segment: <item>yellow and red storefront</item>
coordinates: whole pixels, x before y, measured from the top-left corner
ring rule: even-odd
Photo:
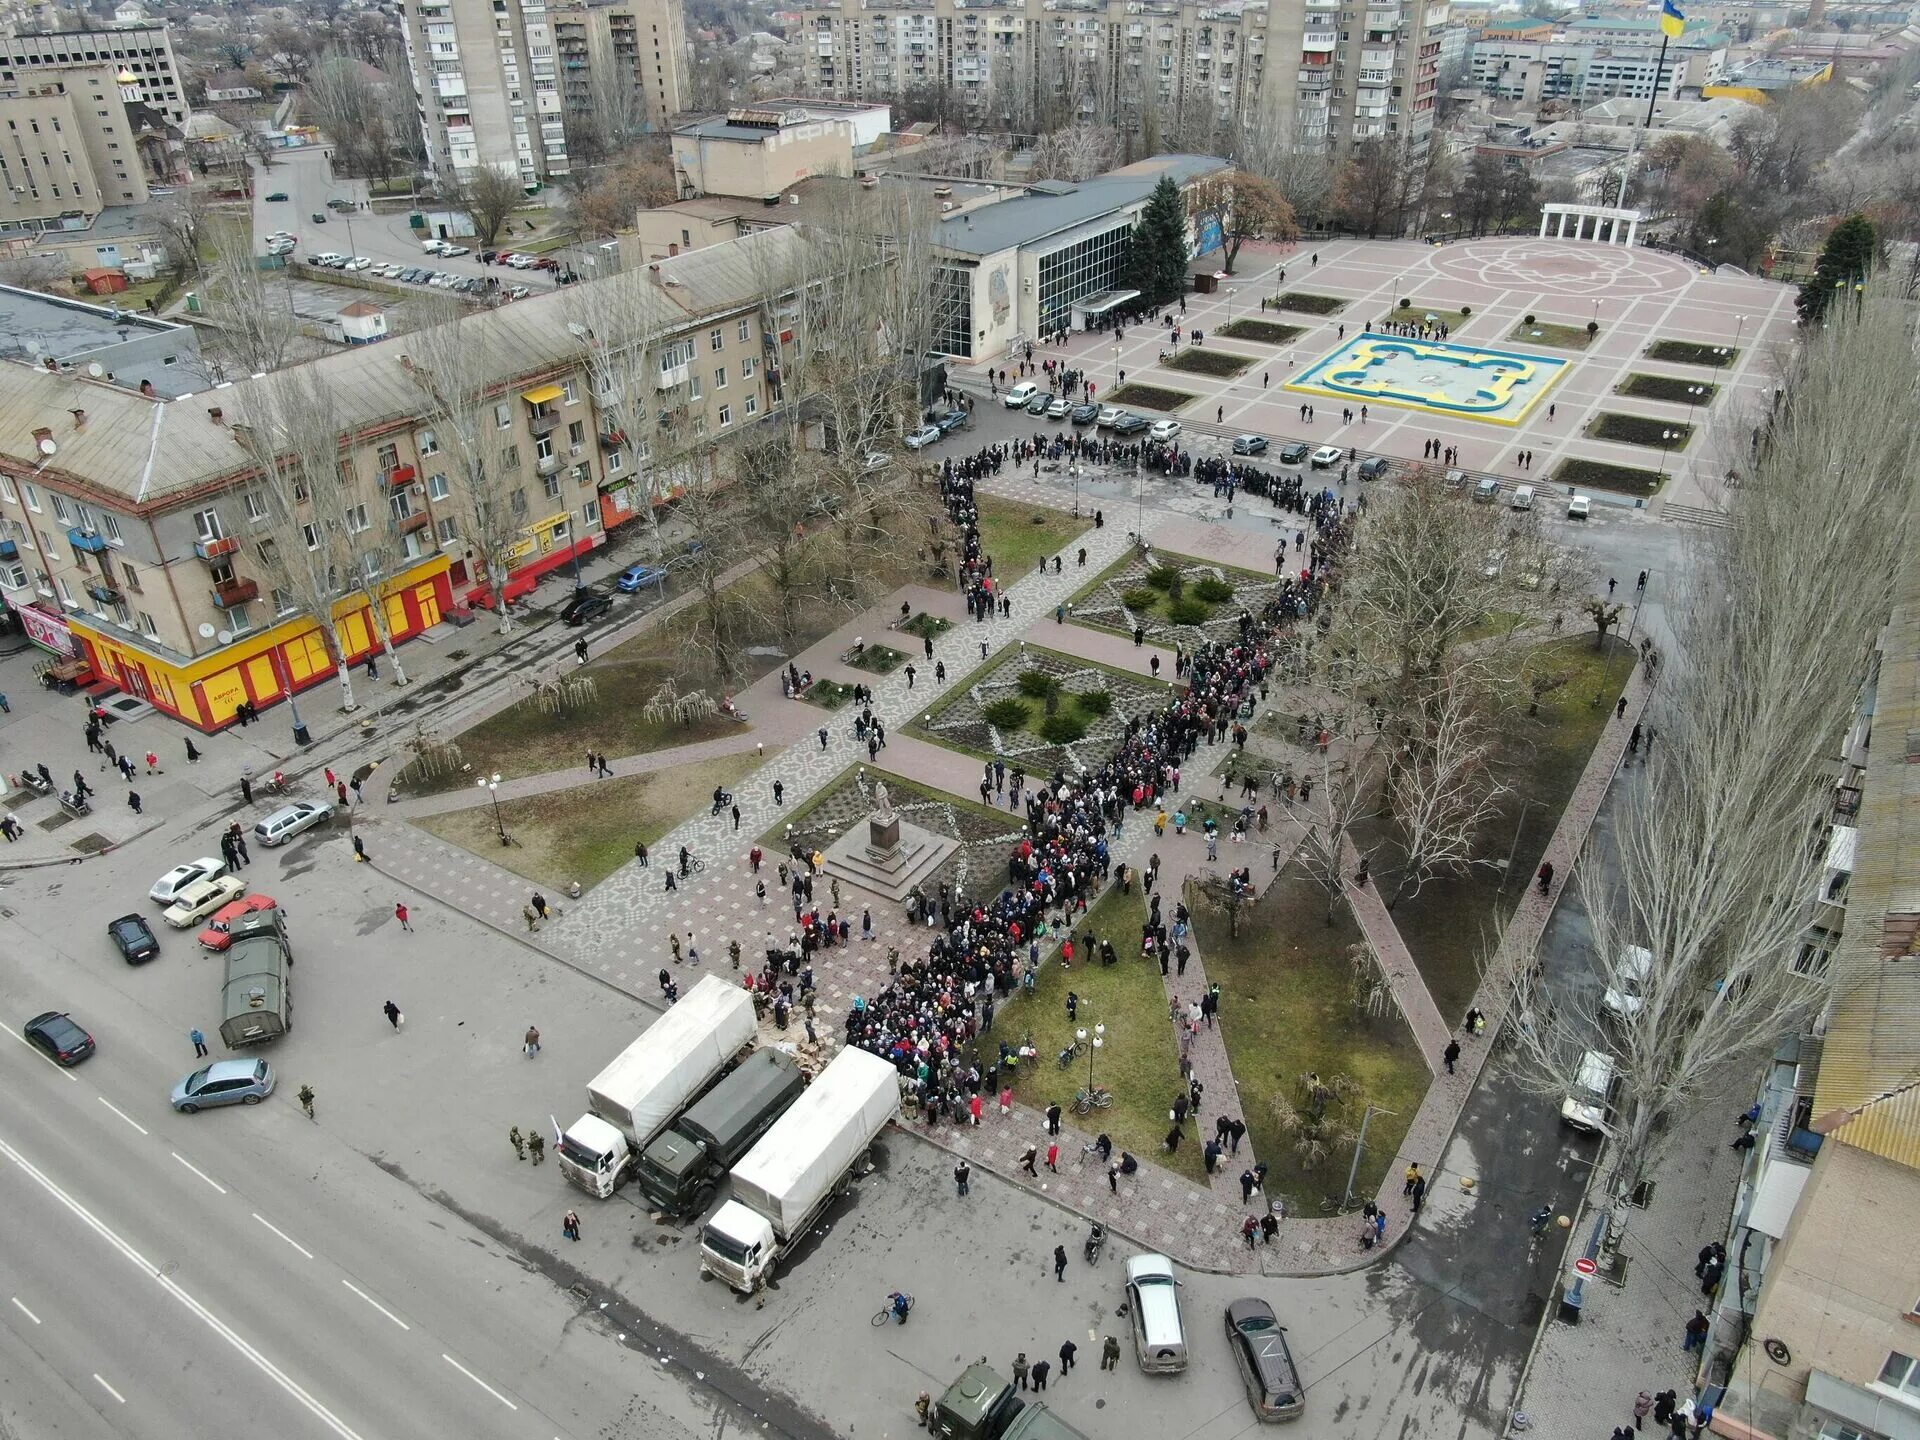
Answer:
[[[335,674],[319,626],[303,615],[242,637],[215,654],[184,663],[154,654],[118,630],[78,614],[69,617],[74,642],[100,676],[203,731],[214,732],[231,724],[242,701],[263,708],[327,680]],[[436,554],[392,579],[382,588],[380,601],[390,635],[397,645],[438,623],[451,603],[448,558]],[[336,607],[335,616],[344,661],[355,664],[381,647],[365,594],[357,594]]]

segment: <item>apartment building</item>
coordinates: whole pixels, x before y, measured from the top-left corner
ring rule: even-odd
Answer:
[[[433,169],[464,176],[485,165],[537,185],[571,172],[565,123],[570,106],[576,113],[617,95],[657,128],[683,107],[685,48],[681,7],[673,0],[622,0],[609,4],[538,0],[407,0],[401,10],[403,34],[427,152]]]
[[[149,187],[125,97],[136,89],[127,73],[107,63],[36,71],[0,88],[0,237],[84,227],[106,207],[144,203]]]
[[[799,40],[806,83],[813,94],[860,100],[893,99],[928,90],[955,96],[970,121],[989,128],[1016,128],[1064,94],[1075,118],[1141,128],[1147,108],[1155,110],[1160,133],[1175,144],[1199,143],[1233,126],[1286,127],[1298,145],[1342,151],[1358,139],[1393,136],[1424,153],[1437,97],[1439,37],[1448,17],[1446,0],[1018,0],[930,0],[890,4],[864,0],[816,0],[805,8]]]
[[[40,367],[0,360],[0,596],[32,639],[52,654],[83,657],[98,675],[206,732],[228,726],[243,699],[262,707],[323,682],[332,671],[313,619],[273,587],[266,555],[269,510],[243,433],[251,379],[171,400]],[[591,284],[656,290],[647,393],[625,396],[594,372],[581,348],[579,291],[532,299],[452,322],[498,369],[492,397],[498,425],[510,433],[511,509],[523,520],[506,589],[511,599],[665,496],[629,431],[670,410],[720,442],[772,410],[779,398],[784,347],[792,341],[796,316],[765,288],[801,235],[788,226]],[[405,339],[313,361],[332,389],[343,425],[343,474],[352,488],[343,523],[362,542],[376,600],[395,641],[411,639],[457,608],[489,601],[484,565],[462,537],[456,485],[413,379]],[[334,606],[349,664],[379,645],[366,592],[357,589]]]
[[[79,65],[105,65],[132,75],[130,98],[155,108],[176,126],[184,126],[190,114],[167,26],[160,22],[80,30],[17,33],[10,28],[0,29],[0,90],[29,82],[39,72]]]

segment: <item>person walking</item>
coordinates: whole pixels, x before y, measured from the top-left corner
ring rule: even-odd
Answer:
[[[517,1161],[525,1161],[525,1143],[521,1133],[516,1125],[510,1128],[509,1141],[516,1155]]]
[[[1017,1353],[1016,1357],[1011,1366],[1017,1390],[1028,1390],[1029,1378],[1029,1365],[1025,1352],[1021,1351]]]
[[[1054,1272],[1058,1283],[1064,1283],[1064,1272],[1068,1263],[1065,1249],[1063,1245],[1056,1245],[1053,1256]]]
[[[540,1035],[536,1026],[530,1025],[523,1038],[523,1048],[527,1058],[534,1058],[540,1051]]]
[[[396,902],[394,914],[404,931],[411,933],[413,929],[410,923],[410,910],[404,902]]]
[[[1062,1342],[1058,1352],[1060,1363],[1060,1372],[1063,1377],[1074,1368],[1077,1346],[1071,1339]]]
[[[1537,873],[1537,878],[1539,891],[1542,896],[1549,895],[1556,868],[1550,861],[1543,861]]]
[[[197,1028],[190,1030],[190,1040],[194,1047],[196,1057],[205,1058],[209,1053],[203,1032]]]
[[[383,1006],[383,1012],[389,1020],[390,1026],[396,1032],[400,1027],[403,1017],[402,1013],[397,1005],[393,1000],[389,999]]]
[[[1038,1156],[1038,1145],[1030,1145],[1025,1148],[1021,1161],[1021,1166],[1029,1176],[1037,1179],[1036,1161]]]
[[[956,1184],[957,1198],[966,1198],[970,1192],[970,1182],[971,1168],[963,1158],[954,1168],[953,1175]]]
[[[308,1084],[303,1083],[297,1093],[297,1097],[307,1118],[311,1120],[316,1119],[314,1107],[316,1096],[312,1087]]]
[[[1102,1370],[1116,1370],[1120,1354],[1120,1345],[1116,1336],[1108,1335],[1103,1340],[1100,1366]]]
[[[545,1142],[543,1133],[537,1128],[528,1132],[527,1143],[532,1164],[537,1166],[544,1161]]]
[[[1062,1108],[1056,1101],[1049,1104],[1045,1112],[1047,1127],[1047,1133],[1051,1136],[1057,1136],[1061,1133],[1062,1115]]]
[[[571,1241],[577,1242],[580,1238],[580,1222],[577,1213],[570,1209],[563,1215],[562,1224],[562,1234]]]
[[[1118,1188],[1119,1167],[1117,1162],[1109,1163],[1107,1174],[1110,1190],[1113,1195],[1117,1196]]]
[[[1242,1205],[1249,1203],[1252,1195],[1257,1187],[1256,1179],[1252,1170],[1248,1169],[1243,1172],[1239,1179],[1242,1191]]]
[[[1428,1183],[1424,1175],[1416,1180],[1410,1193],[1412,1214],[1416,1216],[1421,1212]]]
[[[1448,1074],[1451,1075],[1455,1073],[1455,1065],[1462,1050],[1457,1039],[1451,1039],[1443,1052],[1443,1058]]]
[[[1690,1352],[1703,1347],[1705,1339],[1710,1329],[1711,1323],[1701,1310],[1696,1309],[1693,1316],[1684,1327],[1685,1338],[1682,1351]]]
[[[1047,1150],[1046,1161],[1047,1166],[1051,1172],[1058,1174],[1058,1161],[1060,1150],[1058,1141],[1050,1143]]]

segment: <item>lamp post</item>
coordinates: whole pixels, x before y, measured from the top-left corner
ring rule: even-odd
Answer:
[[[1664,428],[1661,432],[1662,454],[1662,459],[1659,473],[1662,480],[1664,479],[1665,469],[1671,454],[1672,443],[1675,439],[1680,438],[1680,432]]]
[[[1694,407],[1706,396],[1707,387],[1700,384],[1695,384],[1687,387],[1688,402],[1687,425],[1691,430]]]
[[[502,845],[510,844],[510,838],[505,828],[497,792],[502,777],[496,773],[489,776],[480,777],[476,782],[477,787],[490,794],[494,812],[498,837]]]
[[[1080,465],[1077,455],[1069,461],[1069,470],[1073,485],[1074,500],[1072,513],[1075,518],[1079,518],[1080,514],[1079,488],[1080,478]]]
[[[1736,315],[1736,333],[1732,348],[1737,351],[1744,328],[1750,317],[1743,315]]]
[[[1090,1037],[1086,1027],[1075,1028],[1076,1041],[1085,1047],[1088,1059],[1088,1069],[1087,1092],[1090,1099],[1094,1093],[1095,1058],[1098,1051],[1104,1046],[1106,1031],[1105,1023],[1094,1023]]]

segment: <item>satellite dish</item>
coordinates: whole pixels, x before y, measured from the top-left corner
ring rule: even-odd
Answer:
[[[201,638],[213,638],[216,632],[216,627],[212,624],[203,622],[198,628],[198,632]]]
[[[37,447],[40,454],[49,457],[53,456],[57,450],[57,443],[50,437],[42,437],[37,443]]]
[[[223,630],[218,632],[217,639],[223,645],[231,642],[234,637],[231,631]]]
[[[87,367],[87,372],[90,377],[98,379],[105,374],[104,367],[97,362],[90,362]]]

